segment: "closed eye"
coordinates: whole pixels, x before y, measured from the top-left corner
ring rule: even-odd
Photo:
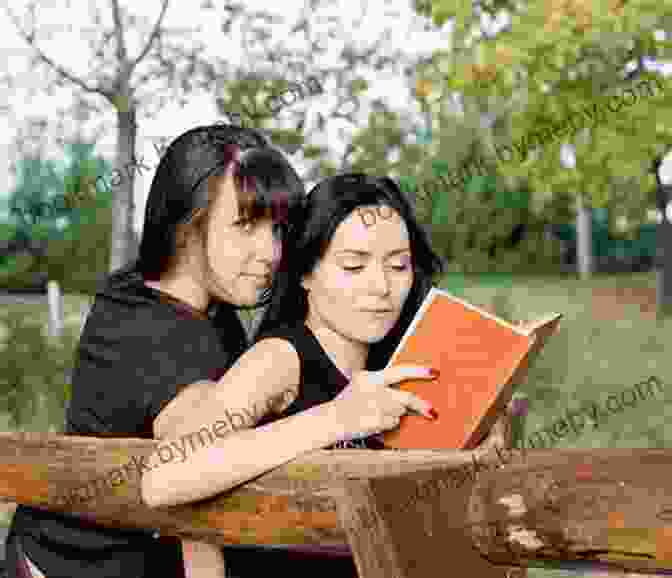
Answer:
[[[400,265],[392,265],[388,267],[397,272],[401,272],[406,271],[410,268],[408,264],[404,264]],[[347,267],[343,266],[342,268],[346,271],[351,272],[356,272],[364,270],[364,266],[355,266]]]

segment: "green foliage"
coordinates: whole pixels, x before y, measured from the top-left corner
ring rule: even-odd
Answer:
[[[547,139],[544,146],[532,146],[537,152],[511,162],[498,162],[498,169],[512,184],[524,178],[537,196],[545,196],[567,192],[584,195],[593,206],[616,208],[626,212],[636,212],[651,204],[650,193],[655,181],[648,171],[653,156],[672,145],[671,110],[667,104],[669,87],[660,75],[644,71],[643,64],[647,57],[665,60],[672,54],[671,43],[654,38],[654,30],[664,28],[672,13],[672,6],[652,0],[634,2],[571,0],[564,2],[536,0],[516,5],[510,26],[492,38],[466,43],[471,31],[479,26],[480,15],[470,2],[456,4],[447,0],[430,0],[431,12],[436,24],[447,16],[455,19],[454,51],[437,53],[431,79],[438,92],[448,94],[455,90],[463,94],[466,102],[498,102],[497,109],[508,110],[494,135],[498,146],[529,143],[531,137],[597,105],[599,118],[583,122],[577,129]],[[608,105],[619,106],[615,98],[631,87],[640,92],[640,84],[645,81],[658,88],[652,94],[617,112],[609,112]],[[566,141],[576,146],[577,167],[571,171],[560,166],[559,146]],[[622,79],[635,64],[639,67],[632,80]],[[503,2],[489,2],[490,9],[502,9]],[[628,195],[616,194],[623,188],[628,188]]]
[[[111,190],[101,186],[102,191],[97,191],[97,180],[99,176],[110,174],[112,167],[108,162],[94,155],[94,143],[76,142],[66,145],[66,161],[62,170],[63,193],[58,200],[71,220],[77,217],[79,208],[94,205],[97,198],[111,198]]]
[[[61,431],[64,419],[65,406],[70,394],[70,384],[66,382],[66,376],[72,366],[73,354],[77,338],[76,332],[66,329],[61,340],[51,340],[46,337],[44,327],[38,322],[29,319],[24,313],[7,308],[0,318],[0,325],[2,354],[0,356],[0,410],[9,415],[12,427],[29,431],[43,431],[47,428],[51,427]]]
[[[234,124],[255,128],[268,135],[276,146],[292,154],[304,145],[303,122],[295,129],[272,128],[272,121],[282,110],[294,108],[294,104],[309,98],[323,90],[316,78],[309,76],[298,82],[290,82],[285,78],[262,78],[256,74],[251,74],[220,85],[216,102],[217,110]],[[323,147],[311,147],[308,158],[324,154]],[[354,89],[359,91],[364,90],[366,86],[360,82],[355,84]]]
[[[370,116],[368,126],[355,134],[350,144],[353,160],[349,168],[377,174],[397,174],[401,189],[414,199],[418,219],[429,226],[432,243],[436,250],[449,260],[449,271],[484,272],[488,271],[519,272],[531,271],[539,273],[553,270],[560,261],[560,244],[556,241],[546,239],[544,235],[545,216],[539,216],[543,209],[532,205],[530,189],[523,183],[513,190],[496,173],[473,177],[462,191],[451,188],[445,178],[451,166],[451,159],[480,152],[480,145],[471,127],[463,123],[440,117],[440,131],[433,131],[430,144],[422,147],[404,142],[404,133],[397,118],[391,113],[380,113]],[[515,229],[522,224],[528,227],[527,238],[514,247]],[[388,161],[390,148],[400,150],[399,161]]]
[[[494,272],[519,273],[527,272],[546,273],[557,270],[560,260],[560,242],[545,237],[544,228],[547,221],[534,213],[529,205],[529,191],[509,191],[492,176],[485,177],[477,176],[470,180],[464,190],[433,191],[426,206],[418,208],[419,218],[432,222],[430,232],[433,247],[449,261],[451,270],[471,273]],[[403,190],[417,190],[418,186],[408,177],[400,182]],[[526,226],[527,230],[521,240],[515,239],[522,226]]]
[[[32,156],[21,159],[17,164],[16,174],[17,184],[14,190],[10,194],[8,201],[9,214],[16,224],[17,230],[30,237],[35,231],[56,231],[56,216],[52,210],[52,200],[61,186],[54,162],[39,156]]]
[[[0,286],[11,289],[34,284],[37,274],[47,274],[48,278],[59,282],[63,291],[90,294],[94,292],[97,282],[107,271],[111,243],[112,203],[112,193],[110,189],[97,191],[95,183],[97,177],[110,168],[106,162],[94,155],[93,145],[86,143],[72,143],[65,147],[65,159],[61,166],[46,160],[40,173],[34,174],[27,172],[30,167],[36,170],[41,167],[33,158],[21,164],[24,176],[13,197],[14,207],[30,207],[33,198],[48,198],[51,208],[50,218],[42,220],[24,216],[16,228],[15,235],[24,234],[33,239],[41,239],[45,241],[46,250],[43,254],[21,255],[0,270]],[[56,218],[64,218],[65,224],[57,228]],[[9,223],[5,234],[11,235]],[[48,179],[41,181],[40,176],[48,175]],[[46,193],[48,186],[50,195]]]
[[[50,241],[43,262],[43,268],[48,274],[50,279],[58,281],[63,291],[87,294],[94,293],[98,282],[106,274],[110,256],[112,210],[102,202],[100,206],[81,209],[76,222],[65,231],[63,238]]]
[[[34,256],[27,252],[22,252],[8,257],[4,265],[0,269],[0,289],[10,291],[35,286],[40,272],[38,261]]]

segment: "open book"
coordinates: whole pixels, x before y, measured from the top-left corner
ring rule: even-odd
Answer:
[[[441,375],[435,380],[410,380],[400,383],[400,389],[412,392],[431,403],[438,413],[438,420],[431,421],[415,413],[401,417],[400,427],[385,433],[382,438],[387,447],[410,449],[472,449],[484,438],[511,400],[514,386],[523,380],[531,363],[557,327],[562,314],[552,314],[519,326],[513,325],[442,290],[432,288],[426,297],[387,366],[406,364],[421,365],[438,369]]]

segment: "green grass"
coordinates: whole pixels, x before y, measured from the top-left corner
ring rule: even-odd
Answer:
[[[530,410],[526,425],[527,432],[533,432],[558,420],[566,409],[577,409],[582,403],[595,401],[602,408],[609,394],[617,394],[652,375],[672,386],[672,356],[665,352],[665,346],[672,338],[672,319],[659,320],[642,316],[637,305],[624,307],[620,315],[609,322],[596,318],[592,315],[592,290],[596,287],[603,288],[655,286],[655,278],[651,275],[597,277],[587,282],[565,278],[513,279],[512,287],[484,286],[465,280],[464,296],[467,300],[481,304],[491,302],[496,295],[501,299],[507,299],[514,319],[531,319],[544,313],[557,312],[565,314],[559,334],[551,337],[525,384],[520,385],[519,391],[527,395],[530,401]],[[672,444],[672,428],[664,427],[672,418],[671,394],[666,390],[655,399],[643,400],[632,407],[624,407],[622,413],[611,413],[607,421],[597,428],[587,428],[577,437],[564,439],[557,447],[665,447]]]
[[[48,306],[45,295],[44,301],[38,304],[24,304],[0,305],[0,319],[4,313],[10,310],[21,313],[29,320],[39,323],[47,323],[48,319]],[[92,302],[92,296],[75,294],[64,294],[63,299],[64,317],[66,325],[71,325],[76,326],[80,319],[80,308],[86,304]]]

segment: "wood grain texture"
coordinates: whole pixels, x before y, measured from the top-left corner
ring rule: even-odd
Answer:
[[[496,563],[526,566],[545,561],[552,567],[649,572],[672,571],[672,486],[669,482],[672,471],[672,449],[623,449],[561,450],[512,451],[506,467],[484,472],[479,478],[470,499],[468,518],[469,532],[475,545],[483,556]]]
[[[344,494],[336,503],[361,578],[424,578],[453,572],[457,575],[476,576],[481,578],[525,578],[527,570],[492,564],[474,548],[469,535],[464,529],[473,479],[451,486],[443,482],[454,474],[456,468],[450,467],[376,477],[360,480],[348,480],[343,484]],[[509,415],[503,414],[494,425],[490,437],[482,444],[482,450],[499,446],[511,447],[511,425]],[[472,454],[472,462],[477,463],[481,459]]]
[[[472,461],[472,452],[479,455],[484,452],[439,451],[394,451],[353,450],[319,451],[304,456],[218,497],[183,506],[151,509],[142,503],[140,492],[140,475],[136,468],[125,466],[149,457],[149,464],[161,464],[155,452],[159,441],[125,438],[98,438],[35,433],[0,433],[0,499],[77,515],[103,525],[116,527],[156,529],[162,533],[220,544],[287,544],[346,545],[347,538],[338,520],[336,501],[343,493],[343,481],[350,479],[365,479],[459,467]]]

